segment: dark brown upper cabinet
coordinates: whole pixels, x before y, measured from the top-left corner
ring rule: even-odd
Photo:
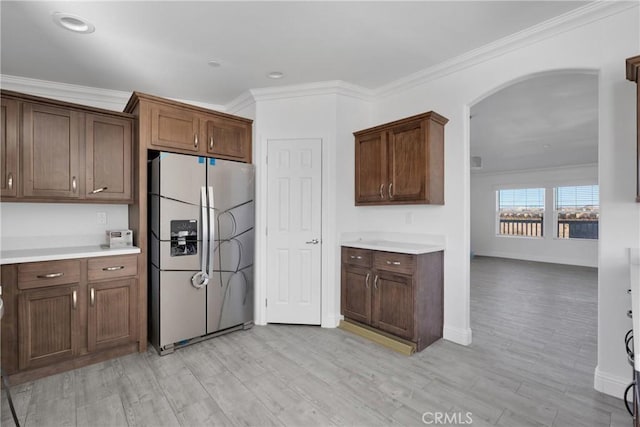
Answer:
[[[355,139],[355,204],[360,206],[369,205],[412,204],[444,204],[444,126],[449,120],[433,112],[422,114],[363,130],[354,133]]]
[[[636,141],[636,202],[640,202],[640,54],[639,56],[631,57],[626,60],[626,76],[628,80],[636,83],[636,89],[637,93],[636,102],[636,114],[637,116],[636,123],[637,128]]]
[[[81,129],[80,124],[80,113],[71,109],[31,103],[23,103],[22,108],[22,195],[29,198],[51,198],[78,199],[84,187],[80,174],[79,135]]]
[[[17,196],[18,177],[18,146],[19,124],[19,107],[17,101],[10,99],[1,98],[1,112],[0,133],[1,137],[0,146],[0,194],[3,198]]]
[[[125,118],[93,114],[87,114],[85,122],[86,126],[86,184],[85,199],[126,202],[133,202],[132,174],[133,166],[132,161],[133,145],[132,120]]]
[[[251,163],[252,153],[251,133],[252,129],[252,120],[236,116],[137,92],[134,92],[124,110],[139,116],[141,149],[161,150],[179,153],[198,155],[242,162]]]
[[[134,117],[128,114],[113,112],[2,90],[2,176],[0,193],[1,201],[73,202],[133,203],[133,137]]]

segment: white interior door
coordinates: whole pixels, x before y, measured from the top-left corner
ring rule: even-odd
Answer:
[[[268,323],[321,324],[321,221],[322,141],[318,139],[305,139],[301,140],[268,140],[267,175],[268,173],[267,202],[267,296],[266,319]]]

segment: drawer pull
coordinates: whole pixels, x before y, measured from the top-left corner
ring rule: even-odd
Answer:
[[[377,274],[374,279],[374,289],[378,289],[378,284],[377,286],[379,278],[379,277]]]
[[[384,199],[384,184],[381,184],[379,192],[381,200],[382,199]]]
[[[386,261],[387,265],[401,265],[401,262],[399,261]]]
[[[198,148],[199,142],[198,134],[196,134],[198,133],[194,134],[194,147],[197,148]]]
[[[75,289],[72,293],[72,308],[75,310],[77,307],[77,292]]]
[[[38,275],[35,277],[42,279],[46,279],[62,277],[65,274],[61,272],[57,272],[59,273],[51,273],[42,275]]]
[[[210,138],[209,145],[209,149],[213,149],[214,145],[214,139],[212,135]]]
[[[125,267],[121,265],[121,266],[104,267],[102,270],[105,271],[116,271],[124,269]]]
[[[367,273],[365,279],[365,288],[368,289],[370,288],[369,280],[370,278],[370,273]]]
[[[92,288],[90,290],[90,305],[93,306],[95,305],[95,290],[96,289]]]
[[[100,193],[107,190],[109,188],[105,186],[106,187],[100,187],[102,188],[94,189],[92,192],[91,190],[91,194],[95,194]]]
[[[361,260],[362,258],[362,256],[358,255],[359,256],[352,255],[351,254],[350,259],[356,259]]]
[[[75,193],[76,193],[77,189],[77,180],[75,176],[73,176],[72,179],[72,192]]]
[[[7,185],[9,190],[12,190],[13,188],[13,174],[11,173],[8,174]]]

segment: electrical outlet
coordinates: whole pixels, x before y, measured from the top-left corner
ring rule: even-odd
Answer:
[[[107,224],[107,213],[105,212],[98,212],[97,215],[97,224],[101,224],[102,225]]]

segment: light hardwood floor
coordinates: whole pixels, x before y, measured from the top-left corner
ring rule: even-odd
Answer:
[[[593,376],[596,360],[596,269],[477,257],[472,262],[472,313],[473,345],[466,347],[442,340],[408,358],[341,330],[305,326],[271,325],[226,335],[179,350],[162,358],[153,352],[135,354],[11,388],[22,426],[72,426],[275,425],[304,426],[346,425],[367,426],[381,425],[420,426],[425,413],[445,412],[462,420],[470,411],[474,426],[631,426],[631,421],[620,400],[594,391]],[[13,426],[3,391],[2,426]]]

